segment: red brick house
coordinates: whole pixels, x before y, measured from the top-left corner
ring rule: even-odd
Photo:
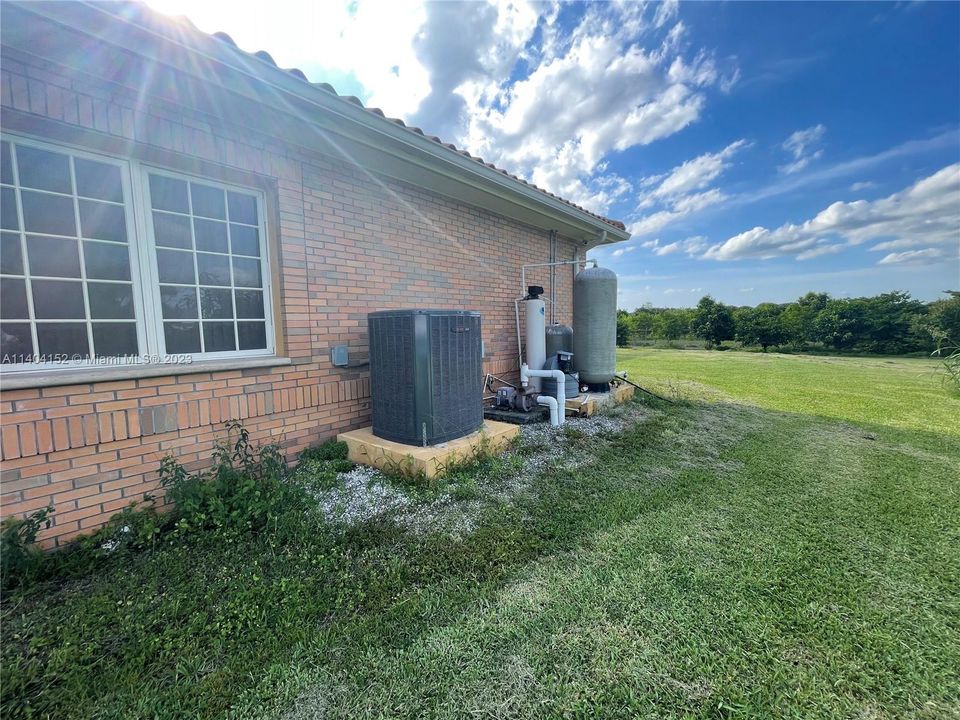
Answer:
[[[377,309],[424,306],[463,308],[482,312],[486,371],[507,375],[517,370],[513,309],[522,264],[574,259],[596,244],[627,239],[623,224],[592,214],[380,112],[274,64],[268,53],[244,53],[225,35],[211,36],[135,4],[4,2],[2,6],[2,269],[0,397],[3,517],[55,505],[54,525],[44,538],[52,546],[101,525],[111,514],[155,488],[157,463],[168,452],[195,466],[205,463],[226,419],[239,418],[258,441],[279,440],[291,460],[304,447],[368,422],[368,376],[360,363],[366,356],[366,313]],[[557,321],[570,322],[572,272],[568,266],[527,277],[554,290]],[[330,350],[347,345],[352,367],[333,366]]]

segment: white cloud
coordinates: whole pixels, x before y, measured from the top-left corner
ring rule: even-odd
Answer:
[[[650,249],[656,256],[664,256],[678,252],[682,252],[691,257],[695,257],[704,251],[708,246],[705,236],[694,236],[681,241],[677,241],[664,245],[660,245],[659,239],[647,241],[641,244],[641,248]]]
[[[635,246],[628,246],[623,248],[619,248],[615,250],[611,253],[611,257],[620,257],[626,253],[632,252],[635,248]]]
[[[740,139],[730,144],[720,151],[715,153],[706,153],[683,163],[675,168],[661,181],[659,185],[651,194],[655,198],[665,197],[670,198],[684,195],[706,187],[712,182],[728,167],[730,158],[739,150],[747,145],[746,140]]]
[[[590,3],[565,13],[560,23],[561,5],[530,0],[489,0],[467,4],[402,0],[386,3],[367,0],[316,3],[311,0],[281,0],[276,3],[238,3],[231,0],[148,0],[155,8],[170,14],[186,14],[205,32],[226,31],[245,51],[268,50],[281,67],[299,66],[313,82],[328,81],[341,92],[358,94],[368,104],[444,138],[544,188],[601,213],[634,191],[632,181],[608,170],[606,160],[613,153],[668,137],[700,119],[710,89],[727,89],[739,76],[733,60],[717,61],[709,51],[691,46],[676,3]],[[571,26],[570,15],[580,14]]]
[[[692,294],[699,293],[703,292],[703,288],[699,287],[694,288],[667,288],[663,290],[663,295],[669,295],[687,293]]]
[[[636,236],[655,233],[677,220],[724,201],[727,197],[719,188],[708,188],[732,163],[732,159],[737,152],[749,146],[746,140],[741,138],[715,153],[706,153],[685,162],[674,168],[668,173],[641,181],[641,187],[656,186],[642,195],[638,202],[638,209],[657,207],[661,208],[654,212],[641,216],[631,224],[629,231]]]
[[[949,157],[955,155],[960,138],[960,131],[953,129],[928,138],[908,141],[873,155],[864,156],[790,176],[783,176],[749,193],[731,196],[726,200],[725,207],[751,205],[769,198],[798,192],[805,187],[820,187],[839,178],[856,174],[860,175],[877,167],[904,158],[926,155],[933,157]]]
[[[906,251],[897,253],[890,253],[881,259],[877,264],[931,264],[942,260],[947,257],[947,253],[940,248],[926,248],[926,249]]]
[[[876,183],[872,181],[864,181],[862,182],[856,182],[851,185],[850,190],[854,192],[858,192],[863,190],[870,189],[876,186]]]
[[[803,169],[813,160],[821,157],[823,151],[817,147],[821,142],[826,131],[825,125],[819,124],[805,129],[796,131],[789,136],[782,146],[793,158],[791,162],[779,168],[784,174],[791,174]]]
[[[628,181],[608,175],[604,161],[609,154],[670,136],[699,119],[704,106],[706,89],[719,83],[721,77],[712,56],[702,51],[687,59],[681,48],[684,31],[682,23],[677,21],[664,33],[676,8],[656,5],[654,9],[638,3],[606,4],[589,4],[581,21],[567,36],[562,35],[551,18],[544,16],[539,27],[545,41],[539,56],[526,58],[533,67],[529,74],[512,84],[497,77],[458,88],[468,106],[468,122],[462,138],[468,148],[486,159],[520,173],[538,185],[603,213],[633,188]],[[659,34],[659,41],[648,42]]]
[[[456,139],[467,120],[470,93],[482,93],[492,78],[505,77],[520,56],[536,28],[539,20],[538,12],[531,3],[506,0],[492,0],[488,2],[457,3],[449,2],[426,3],[426,21],[413,40],[416,54],[429,76],[430,92],[408,118],[409,123],[427,128],[429,132],[447,138]],[[475,103],[482,98],[472,97]]]
[[[704,253],[704,257],[719,260],[755,258],[766,259],[779,256],[793,256],[804,259],[874,240],[886,240],[874,246],[873,251],[960,242],[960,164],[953,164],[899,192],[876,201],[835,202],[813,218],[801,224],[785,224],[773,230],[762,227],[753,228],[712,246]]]

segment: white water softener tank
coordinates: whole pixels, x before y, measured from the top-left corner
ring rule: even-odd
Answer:
[[[528,366],[531,370],[542,370],[546,361],[545,332],[545,302],[539,297],[543,292],[543,288],[538,286],[529,286],[527,295],[524,299],[526,338],[525,359]],[[540,392],[542,386],[541,378],[530,378],[529,385],[535,392]]]

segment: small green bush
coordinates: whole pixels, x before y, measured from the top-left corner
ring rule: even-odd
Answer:
[[[90,572],[104,557],[120,552],[152,551],[162,538],[173,541],[179,536],[204,530],[232,535],[266,529],[296,533],[301,531],[303,512],[290,512],[303,509],[308,501],[305,489],[286,480],[286,465],[278,446],[274,444],[256,447],[251,444],[248,431],[235,421],[227,422],[228,440],[217,445],[213,454],[213,468],[192,474],[170,455],[163,459],[158,470],[166,501],[174,506],[170,512],[157,512],[154,497],[147,495],[142,503],[133,503],[112,517],[104,527],[56,553],[43,553],[35,543],[42,526],[50,527],[53,507],[44,508],[23,519],[6,519],[0,527],[2,574],[0,584],[7,588],[59,575],[80,575]],[[345,447],[322,450],[332,459],[345,454]],[[342,467],[345,460],[335,459],[325,465]]]
[[[278,446],[271,444],[255,449],[250,443],[248,431],[235,421],[227,423],[229,441],[217,445],[213,454],[213,468],[208,471],[191,474],[171,455],[163,458],[159,472],[161,485],[166,489],[166,499],[176,506],[178,532],[187,532],[208,528],[236,531],[258,530],[277,521],[284,506],[301,499],[299,488],[283,482],[286,466]]]
[[[32,579],[40,569],[44,556],[36,544],[36,539],[41,527],[49,527],[51,523],[50,516],[55,512],[52,505],[36,511],[24,518],[7,518],[0,525],[0,584],[4,589],[18,585]]]

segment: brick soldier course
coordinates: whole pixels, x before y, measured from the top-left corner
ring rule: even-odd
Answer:
[[[204,467],[227,419],[239,419],[257,442],[278,441],[290,461],[304,448],[369,423],[369,380],[365,367],[337,368],[330,363],[330,347],[349,345],[351,364],[366,359],[366,314],[372,310],[420,306],[460,308],[482,312],[486,372],[509,376],[517,372],[513,300],[519,293],[521,264],[578,258],[592,245],[627,238],[622,224],[592,215],[476,161],[476,170],[455,169],[471,182],[446,180],[414,153],[351,152],[362,145],[348,120],[339,119],[344,143],[319,107],[311,114],[299,108],[289,82],[302,84],[304,96],[322,92],[354,114],[359,106],[196,30],[182,21],[165,19],[134,5],[120,15],[95,6],[3,3],[2,124],[5,137],[33,139],[121,159],[130,158],[195,177],[258,189],[265,199],[276,352],[273,356],[127,369],[108,368],[2,371],[0,397],[1,515],[22,515],[53,504],[53,525],[42,538],[53,547],[102,525],[112,514],[156,489],[160,458],[171,453],[190,468]],[[557,320],[571,322],[572,269],[555,271]],[[364,110],[369,122],[424,144],[421,134]],[[194,74],[177,67],[201,52],[207,59]],[[463,153],[432,141],[439,154],[462,163]],[[528,281],[549,287],[550,271],[528,272]],[[264,102],[250,107],[257,92]]]

